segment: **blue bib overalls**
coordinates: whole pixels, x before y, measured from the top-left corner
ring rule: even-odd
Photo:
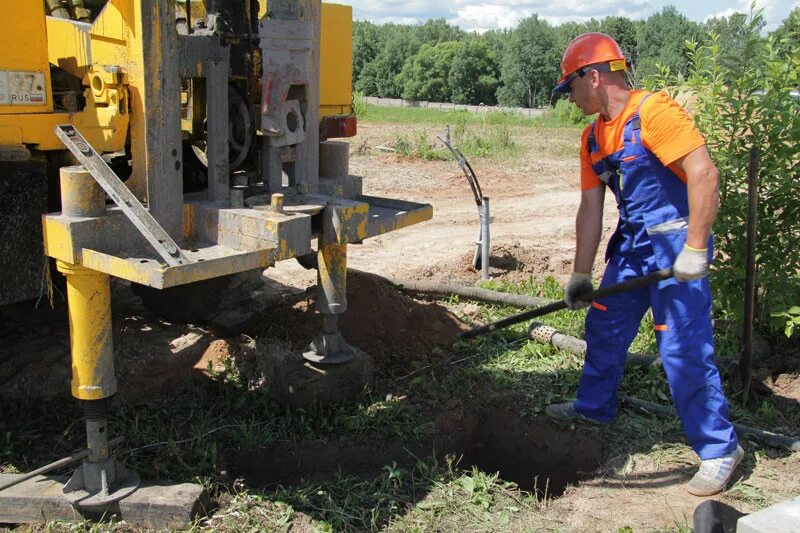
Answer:
[[[720,377],[714,362],[714,347],[710,313],[711,305],[710,286],[706,278],[680,283],[671,278],[647,288],[595,300],[587,315],[585,335],[587,346],[584,368],[574,408],[581,414],[602,421],[612,421],[618,408],[618,386],[623,373],[626,355],[647,309],[652,308],[658,345],[671,393],[690,444],[701,459],[715,458],[734,451],[738,443],[736,434],[729,420],[729,408],[721,387]],[[688,224],[688,197],[686,184],[641,143],[639,113],[642,104],[624,126],[624,148],[593,164],[594,171],[615,195],[620,216],[617,228],[609,242],[605,257],[607,265],[600,287],[614,284],[671,266],[684,245]],[[593,124],[588,140],[589,156],[598,149]],[[712,241],[709,237],[709,260],[712,252]]]

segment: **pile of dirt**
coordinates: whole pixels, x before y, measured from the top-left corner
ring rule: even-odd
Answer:
[[[414,359],[449,355],[450,347],[458,338],[458,334],[468,328],[458,318],[440,304],[415,300],[397,290],[380,277],[361,273],[350,273],[348,281],[348,310],[342,318],[340,323],[343,335],[349,342],[377,358]]]
[[[513,241],[493,243],[490,252],[489,273],[491,279],[500,279],[513,282],[525,281],[531,278],[542,280],[550,275],[560,281],[565,281],[572,271],[573,253],[572,249],[556,247],[525,247],[517,239]],[[474,250],[460,255],[457,259],[449,263],[435,265],[423,268],[413,278],[431,281],[452,282],[473,284],[480,279],[481,271],[473,266]]]
[[[347,342],[374,357],[377,363],[395,361],[415,360],[449,356],[451,346],[466,327],[457,317],[440,304],[416,300],[399,291],[383,278],[367,273],[349,271],[347,283],[347,310],[339,319],[340,331]],[[321,316],[315,309],[316,286],[309,288],[304,297],[287,300],[284,304],[272,308],[266,313],[253,319],[241,328],[241,332],[258,339],[277,335],[287,340],[294,349],[301,349],[321,330]]]

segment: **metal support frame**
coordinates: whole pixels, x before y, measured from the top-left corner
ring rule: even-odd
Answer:
[[[181,78],[206,78],[207,153],[208,157],[208,200],[213,201],[228,201],[230,196],[229,132],[229,101],[228,88],[230,69],[230,48],[222,45],[218,37],[202,35],[180,35],[177,42],[179,53],[179,73]]]
[[[319,123],[319,53],[321,1],[317,0],[290,1],[276,0],[270,3],[271,18],[259,22],[259,33],[263,59],[264,87],[261,112],[261,127],[264,134],[262,157],[262,179],[269,193],[281,192],[283,186],[282,175],[285,170],[289,180],[288,186],[296,188],[299,193],[318,191]]]
[[[273,29],[298,30],[300,34],[272,44],[287,52],[286,63],[272,72],[292,89],[292,103],[277,98],[278,108],[302,116],[294,135],[277,142],[267,133],[266,151],[274,168],[263,177],[271,193],[282,192],[281,173],[288,169],[297,191],[287,190],[283,206],[279,194],[260,204],[237,190],[230,206],[228,121],[229,51],[214,35],[177,36],[173,0],[139,0],[124,9],[125,34],[120,36],[120,64],[109,65],[130,104],[130,138],[133,174],[124,185],[74,127],[62,136],[85,167],[67,170],[63,212],[43,216],[45,254],[57,259],[58,268],[67,278],[73,366],[72,394],[84,403],[88,451],[64,490],[66,499],[78,507],[101,509],[137,490],[139,477],[116,462],[107,433],[107,399],[116,392],[110,312],[110,275],[160,289],[272,265],[276,261],[309,254],[313,237],[318,237],[319,278],[322,331],[311,343],[305,358],[322,364],[347,362],[356,353],[339,334],[338,317],[347,309],[346,284],[347,245],[432,218],[431,205],[362,196],[346,201],[340,186],[332,195],[303,194],[318,191],[319,38],[321,5],[319,0],[271,0]],[[184,202],[179,78],[206,78],[209,180],[207,200]],[[297,56],[303,57],[302,76],[292,78]],[[298,204],[323,209],[319,215],[298,208]],[[312,217],[322,218],[322,230],[318,235]],[[106,193],[118,205],[106,207]]]
[[[490,215],[489,198],[484,196],[479,207],[480,215],[480,253],[481,275],[481,280],[486,280],[490,279],[489,269],[490,259]]]
[[[58,261],[56,266],[66,277],[73,375],[72,382],[72,395],[83,402],[86,421],[87,446],[89,453],[64,487],[65,498],[77,506],[91,508],[106,506],[127,496],[137,489],[140,482],[137,474],[122,467],[110,452],[107,425],[106,399],[117,392],[117,383],[114,371],[111,326],[110,279],[108,275],[79,266]]]
[[[174,266],[191,262],[183,253],[172,238],[151,214],[153,208],[148,212],[108,165],[72,125],[61,125],[56,128],[56,135],[63,141],[65,145],[92,175],[97,182],[115,203],[128,217],[142,234],[158,253],[169,265]],[[182,206],[182,199],[179,205]]]
[[[144,146],[132,146],[134,161],[134,172],[137,172],[136,163],[142,165],[150,214],[171,237],[180,237],[183,223],[183,175],[182,144],[180,130],[180,104],[179,64],[175,59],[178,50],[174,0],[140,0],[141,50],[143,65],[143,114],[141,127],[144,132]]]

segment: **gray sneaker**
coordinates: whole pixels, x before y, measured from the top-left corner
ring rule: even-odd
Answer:
[[[724,456],[718,458],[703,460],[698,471],[692,479],[687,485],[687,491],[691,494],[697,496],[710,496],[723,491],[731,479],[735,470],[744,457],[744,451],[741,446],[737,446],[736,450]]]
[[[586,422],[594,424],[605,424],[607,423],[590,418],[579,413],[575,410],[573,402],[568,402],[564,403],[554,404],[548,405],[545,409],[545,414],[553,419],[567,421],[577,421]]]

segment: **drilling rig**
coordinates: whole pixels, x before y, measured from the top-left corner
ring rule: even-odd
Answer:
[[[309,0],[157,0],[0,0],[4,13],[16,13],[2,24],[4,45],[0,58],[0,216],[6,232],[0,255],[4,275],[0,304],[27,298],[41,291],[43,271],[51,260],[65,277],[71,340],[72,394],[83,406],[88,448],[68,459],[79,464],[71,478],[44,493],[24,475],[0,489],[0,520],[33,521],[63,517],[73,511],[88,515],[126,508],[128,517],[160,500],[144,489],[137,474],[122,467],[110,449],[120,441],[107,433],[108,401],[117,391],[111,330],[111,277],[127,280],[154,297],[191,284],[213,290],[213,281],[295,258],[317,269],[318,291],[315,308],[322,316],[322,327],[302,355],[309,364],[329,368],[348,364],[356,352],[339,333],[338,317],[346,311],[347,245],[432,218],[431,205],[363,195],[361,177],[349,175],[349,144],[331,139],[355,135],[351,90],[351,8]],[[16,511],[21,493],[30,499],[33,519],[28,520]]]

